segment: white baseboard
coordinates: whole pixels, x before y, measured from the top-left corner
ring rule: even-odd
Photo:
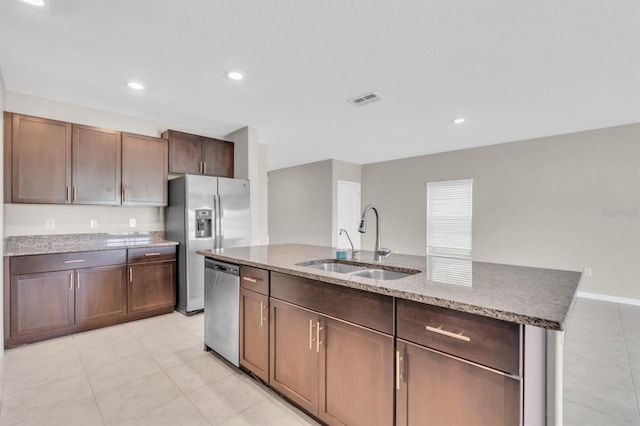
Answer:
[[[577,291],[577,296],[583,298],[592,299],[610,302],[631,305],[640,306],[640,300],[631,298],[622,297],[606,295],[602,294],[585,292],[581,291]]]

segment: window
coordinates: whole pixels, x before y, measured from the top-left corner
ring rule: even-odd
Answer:
[[[473,179],[456,180],[432,182],[427,182],[427,255],[436,255],[471,258],[472,238],[472,193]]]

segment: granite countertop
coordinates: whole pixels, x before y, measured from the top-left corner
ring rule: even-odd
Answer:
[[[436,276],[446,281],[447,274],[441,274],[443,267],[433,266],[432,259],[422,256],[392,254],[389,258],[380,263],[373,262],[373,252],[363,251],[359,253],[361,263],[381,265],[389,269],[417,269],[420,273],[396,280],[379,280],[320,270],[296,265],[297,263],[335,258],[335,248],[295,244],[270,245],[196,251],[201,255],[218,260],[266,269],[337,285],[359,289],[513,322],[555,330],[564,330],[575,299],[575,294],[581,278],[581,272],[557,270],[469,261],[468,277],[471,281],[464,284],[449,284],[434,280]]]
[[[106,233],[84,234],[46,235],[22,236],[15,236],[4,238],[4,256],[15,256],[62,253],[105,250],[178,245],[179,242],[164,240],[164,232],[137,232],[133,233]]]

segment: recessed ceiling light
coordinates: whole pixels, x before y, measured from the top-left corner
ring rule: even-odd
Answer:
[[[128,83],[128,85],[129,87],[135,90],[142,90],[144,89],[144,85],[141,83],[133,81],[132,81]]]
[[[465,122],[467,120],[464,118],[460,117],[452,120],[452,123],[455,124],[461,124]]]
[[[24,2],[30,5],[34,6],[41,7],[45,6],[45,0],[21,0]]]
[[[244,75],[242,72],[238,71],[228,71],[227,73],[227,77],[233,80],[237,80],[236,81],[244,79]]]

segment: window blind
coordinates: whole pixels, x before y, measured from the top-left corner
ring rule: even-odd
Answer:
[[[472,239],[472,193],[473,179],[454,180],[433,182],[427,182],[427,255],[441,255],[459,257],[471,257]]]

